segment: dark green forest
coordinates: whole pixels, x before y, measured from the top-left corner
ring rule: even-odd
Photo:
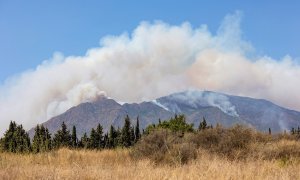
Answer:
[[[81,138],[77,138],[76,128],[75,126],[71,127],[71,132],[64,122],[61,125],[61,127],[55,134],[51,135],[48,129],[42,125],[37,125],[35,128],[35,133],[32,139],[30,139],[29,134],[24,130],[22,125],[18,125],[13,121],[10,122],[8,129],[0,140],[0,147],[2,152],[23,153],[35,153],[46,152],[64,147],[78,149],[91,149],[95,150],[121,148],[128,148],[135,145],[141,138],[145,137],[159,129],[165,129],[176,134],[179,138],[183,137],[185,133],[196,133],[216,128],[216,129],[220,129],[221,125],[217,124],[216,127],[209,125],[204,117],[199,121],[199,126],[195,129],[193,124],[188,124],[184,115],[176,115],[171,119],[163,121],[159,120],[159,124],[152,124],[141,130],[139,126],[139,118],[137,117],[135,126],[131,122],[131,120],[127,114],[124,120],[124,124],[122,128],[116,128],[111,125],[108,132],[103,132],[103,128],[100,123],[87,134],[86,132]],[[291,129],[290,135],[300,137],[300,127]],[[268,134],[271,134],[271,129],[269,129]]]

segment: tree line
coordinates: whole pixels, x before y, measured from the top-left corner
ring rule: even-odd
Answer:
[[[72,148],[99,149],[110,149],[118,147],[123,147],[127,148],[134,145],[141,137],[141,134],[139,126],[139,118],[137,118],[136,124],[134,127],[131,123],[129,116],[127,115],[124,120],[124,125],[121,129],[110,126],[109,132],[105,133],[103,131],[103,127],[99,123],[96,128],[92,128],[89,134],[85,133],[80,139],[77,136],[76,127],[73,125],[71,133],[64,122],[61,125],[61,127],[52,137],[47,128],[42,125],[37,125],[34,130],[34,135],[32,141],[31,141],[28,133],[24,130],[22,125],[18,125],[13,121],[10,122],[8,130],[4,134],[4,135],[0,140],[0,145],[1,151],[16,153],[27,153],[34,152],[32,153],[46,152],[51,150],[58,149],[63,147]]]
[[[153,131],[160,128],[164,129],[168,129],[174,132],[181,132],[182,136],[186,132],[202,131],[207,129],[211,129],[214,127],[208,124],[204,117],[200,122],[198,128],[194,130],[194,125],[186,122],[186,117],[183,115],[176,115],[168,120],[163,121],[159,120],[158,124],[151,124],[147,126],[145,130],[140,131],[139,123],[139,119],[137,116],[136,125],[132,126],[129,116],[127,115],[124,120],[124,124],[122,128],[116,128],[111,125],[109,131],[105,133],[100,123],[94,128],[92,128],[89,134],[85,133],[80,139],[77,137],[76,126],[71,127],[72,131],[70,132],[64,122],[61,124],[61,128],[52,136],[47,128],[42,125],[36,125],[34,135],[32,141],[31,140],[28,133],[24,130],[22,125],[18,125],[13,121],[10,122],[8,130],[4,134],[4,135],[0,140],[0,151],[16,153],[38,153],[58,149],[64,147],[70,148],[99,149],[112,149],[117,147],[126,148],[133,146],[140,140],[142,136],[150,134]],[[300,127],[291,129],[291,135],[300,136]],[[271,134],[271,130],[269,127],[269,134]],[[220,126],[218,123],[216,126]]]
[[[34,130],[34,135],[32,141],[31,141],[28,133],[23,129],[22,125],[18,125],[13,121],[11,121],[8,129],[0,140],[0,149],[1,151],[17,153],[37,153],[50,151],[64,147],[71,148],[100,149],[112,149],[118,147],[127,148],[132,146],[140,140],[142,136],[151,133],[152,130],[159,128],[165,128],[173,131],[190,132],[194,131],[193,124],[188,124],[184,115],[176,115],[171,119],[161,122],[160,119],[158,124],[151,124],[141,131],[139,125],[139,119],[137,116],[136,125],[132,126],[129,116],[127,115],[124,120],[124,124],[122,128],[116,128],[111,125],[108,132],[104,133],[103,128],[99,123],[96,128],[92,128],[89,134],[85,133],[80,139],[77,137],[76,126],[71,127],[72,131],[70,132],[64,122],[61,124],[61,128],[52,136],[49,132],[48,128],[42,125],[37,125]],[[206,120],[203,117],[203,121],[199,124],[199,130],[207,128]]]

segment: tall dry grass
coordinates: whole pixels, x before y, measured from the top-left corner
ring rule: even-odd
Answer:
[[[277,179],[300,179],[300,143],[299,139],[289,135],[280,135],[274,136],[263,134],[241,126],[236,126],[228,129],[219,127],[195,133],[189,133],[184,135],[165,130],[158,130],[146,135],[131,149],[122,149],[95,151],[89,150],[78,150],[62,149],[46,153],[34,154],[22,154],[0,153],[0,179],[100,179],[193,179],[268,179],[272,180]]]
[[[155,164],[148,159],[132,159],[130,155],[130,150],[126,149],[95,151],[76,150],[62,149],[48,153],[21,155],[5,153],[0,153],[0,179],[95,179],[188,179],[268,179],[272,180],[277,179],[300,179],[300,162],[296,150],[292,152],[288,158],[283,158],[279,156],[283,154],[286,146],[289,150],[300,147],[299,142],[288,140],[281,140],[271,143],[267,143],[264,145],[251,144],[256,150],[256,156],[250,156],[242,160],[235,160],[215,154],[201,148],[197,150],[197,158],[190,161],[185,165],[172,166],[165,164]],[[270,157],[264,157],[270,152]]]

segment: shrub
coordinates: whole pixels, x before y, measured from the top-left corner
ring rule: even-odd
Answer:
[[[185,164],[191,159],[196,158],[196,145],[189,143],[184,143],[180,133],[179,134],[166,129],[158,129],[151,132],[150,134],[143,136],[141,140],[135,145],[131,154],[133,158],[141,159],[142,158],[147,158],[156,163],[164,163],[176,165],[181,164]]]
[[[196,144],[198,148],[201,148],[220,155],[230,158],[230,159],[243,158],[251,151],[250,144],[257,141],[265,141],[265,136],[256,132],[249,128],[244,127],[240,125],[233,126],[235,127],[227,129],[219,127],[212,129],[207,129],[200,131],[195,134],[190,134],[186,136],[187,142],[190,142]]]
[[[195,144],[199,147],[206,149],[212,150],[216,148],[220,142],[221,140],[222,134],[224,130],[220,128],[216,129],[207,129],[200,131],[195,134],[193,134],[191,133],[186,135],[185,138],[187,141]]]
[[[248,147],[251,142],[253,142],[254,138],[254,136],[252,130],[248,128],[243,127],[239,125],[232,127],[223,133],[222,139],[218,145],[217,152],[222,154],[226,155],[231,158],[237,158],[239,157],[234,157],[232,156],[237,154],[233,152],[239,151],[241,153],[247,153],[249,148]]]
[[[182,143],[178,144],[173,144],[171,149],[170,149],[169,153],[166,154],[165,159],[168,161],[166,162],[171,162],[175,164],[176,165],[186,164],[192,159],[196,159],[197,155],[196,151],[197,149],[195,144],[191,143]]]

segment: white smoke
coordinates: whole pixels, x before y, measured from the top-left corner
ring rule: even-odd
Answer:
[[[0,106],[1,134],[7,126],[10,120],[14,120],[24,125],[28,129],[82,102],[89,101],[105,92],[110,97],[123,102],[139,102],[145,100],[151,100],[164,95],[190,88],[206,89],[228,93],[268,99],[278,104],[291,108],[300,110],[300,67],[289,55],[281,60],[276,60],[267,56],[248,59],[247,54],[254,52],[252,46],[241,38],[242,33],[240,29],[240,13],[235,14],[226,16],[218,31],[215,35],[209,31],[206,25],[196,28],[191,27],[190,23],[184,23],[179,26],[172,26],[162,22],[149,23],[143,22],[129,35],[125,33],[119,36],[110,36],[102,38],[100,47],[91,49],[83,56],[73,56],[65,57],[56,53],[53,58],[43,63],[34,70],[28,71],[7,80],[0,88]]]
[[[202,107],[211,106],[219,108],[220,110],[229,115],[232,116],[238,117],[239,116],[234,105],[232,105],[227,96],[224,95],[219,93],[204,91],[192,90],[188,90],[183,92],[173,94],[167,97],[172,102],[163,102],[151,101],[154,103],[163,108],[167,110],[169,110],[175,113],[180,113],[182,112],[177,103],[187,105],[191,107],[196,109]]]
[[[212,106],[214,107],[218,107],[221,111],[232,116],[238,117],[239,116],[236,110],[234,105],[232,105],[227,96],[220,94],[212,93],[208,93],[208,94],[203,96],[203,99],[206,99],[207,103]]]

